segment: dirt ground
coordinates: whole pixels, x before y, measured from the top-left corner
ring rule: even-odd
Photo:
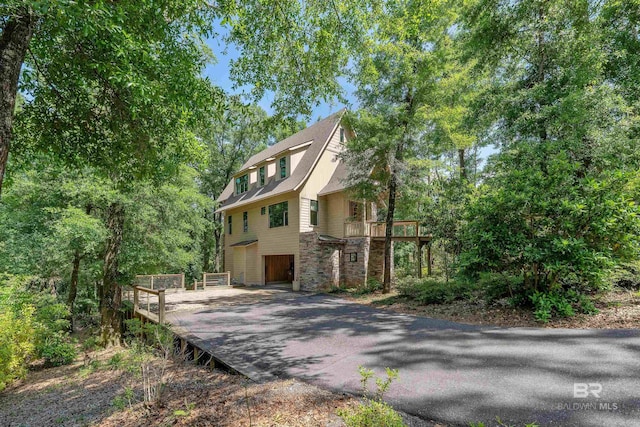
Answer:
[[[457,301],[445,304],[439,304],[421,305],[401,297],[394,291],[389,294],[376,293],[361,295],[340,294],[345,297],[356,302],[402,313],[448,320],[462,323],[480,325],[492,325],[504,327],[586,328],[618,329],[633,328],[640,328],[640,291],[617,290],[600,295],[595,300],[595,306],[599,309],[599,313],[594,315],[579,314],[570,318],[559,318],[553,319],[548,323],[541,323],[536,320],[532,311],[520,308],[512,308],[505,305],[496,304],[487,307],[483,302]]]
[[[143,402],[142,382],[139,367],[128,355],[128,351],[120,348],[102,351],[86,355],[84,360],[69,366],[45,369],[30,373],[26,379],[17,382],[0,394],[0,426],[8,426],[166,426],[342,426],[342,420],[335,414],[338,409],[354,405],[358,402],[350,396],[331,393],[294,380],[281,380],[260,384],[253,383],[243,377],[187,363],[169,362],[167,382],[159,402],[147,408]]]

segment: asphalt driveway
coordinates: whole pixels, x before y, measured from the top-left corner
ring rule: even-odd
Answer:
[[[399,369],[400,377],[391,387],[385,398],[398,409],[421,418],[463,425],[479,421],[495,426],[497,416],[507,425],[523,425],[532,421],[542,425],[573,426],[640,426],[640,330],[586,330],[479,327],[385,311],[329,296],[283,293],[261,298],[239,300],[234,303],[225,303],[223,295],[211,306],[169,313],[168,319],[179,330],[229,363],[255,375],[294,377],[336,391],[361,392],[357,366],[362,365],[382,374],[385,367]]]

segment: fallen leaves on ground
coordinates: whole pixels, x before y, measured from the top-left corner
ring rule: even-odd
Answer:
[[[499,304],[488,306],[481,301],[454,301],[450,303],[422,305],[399,296],[394,292],[387,294],[376,293],[357,296],[351,296],[343,293],[344,297],[356,302],[398,312],[424,317],[434,318],[469,324],[482,325],[491,325],[505,327],[585,328],[619,329],[634,328],[640,328],[640,294],[636,291],[618,290],[605,293],[595,298],[595,304],[600,313],[593,315],[579,314],[573,317],[565,318],[554,318],[548,324],[537,322],[532,311],[521,308],[514,308]]]

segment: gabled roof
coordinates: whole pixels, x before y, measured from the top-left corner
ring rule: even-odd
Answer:
[[[326,118],[258,153],[251,157],[234,176],[247,172],[248,173],[251,167],[262,163],[271,158],[276,158],[295,147],[309,143],[305,152],[295,169],[288,178],[280,180],[271,179],[264,187],[254,188],[240,195],[236,195],[234,189],[234,180],[232,179],[225,188],[218,199],[221,205],[218,211],[222,211],[299,189],[306,180],[312,171],[338,125],[346,109],[343,109]]]

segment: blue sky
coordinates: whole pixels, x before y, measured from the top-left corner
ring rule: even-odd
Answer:
[[[217,25],[215,29],[218,34],[215,38],[210,38],[207,42],[208,46],[213,52],[217,60],[216,64],[209,64],[202,73],[206,76],[214,83],[229,93],[236,94],[248,93],[251,88],[233,88],[233,83],[230,78],[230,61],[239,58],[240,52],[232,45],[226,45],[223,40],[227,30]],[[351,109],[354,109],[355,97],[349,96],[352,105],[345,105],[336,101],[333,104],[329,103],[322,103],[314,108],[311,118],[299,117],[306,120],[307,124],[311,124],[320,119],[328,116],[346,106]],[[269,114],[273,113],[271,106],[273,94],[269,92],[258,104]],[[342,79],[343,87],[349,90],[353,90],[351,85],[347,81]]]

